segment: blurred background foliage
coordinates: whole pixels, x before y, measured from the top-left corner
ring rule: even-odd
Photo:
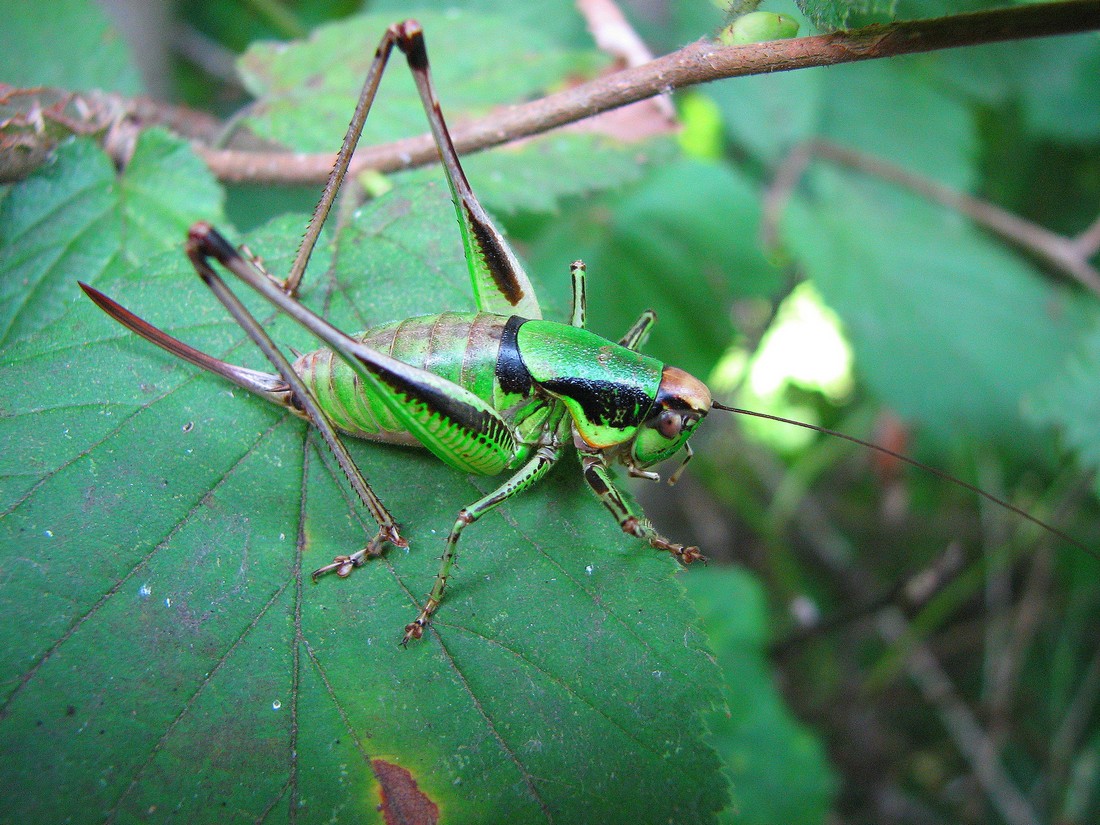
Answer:
[[[899,449],[1027,509],[1091,547],[1100,546],[1094,468],[1100,460],[1100,329],[1097,296],[1051,259],[1077,239],[1078,270],[1096,264],[1100,193],[1100,36],[1092,33],[718,82],[673,95],[679,126],[637,142],[599,128],[472,156],[466,167],[474,187],[550,288],[545,303],[561,317],[566,309],[569,261],[589,264],[589,327],[614,339],[648,306],[660,315],[647,351],[705,377],[721,400],[834,428]],[[702,545],[712,564],[685,577],[725,676],[730,715],[716,714],[710,727],[733,784],[729,822],[1094,822],[1100,814],[1098,698],[1100,694],[1100,566],[1095,558],[952,484],[845,442],[777,424],[715,415],[695,441],[696,457],[678,487],[637,485],[637,494],[665,533]],[[342,91],[289,100],[286,110],[246,108],[293,72],[273,50],[255,46],[235,72],[236,59],[254,41],[300,39],[319,25],[365,11],[398,19],[430,12],[399,0],[257,0],[217,3],[107,3],[142,68],[105,64],[97,85],[126,93],[148,92],[237,119],[256,134],[306,152],[336,147],[345,125]],[[596,54],[584,20],[570,1],[529,4],[470,0],[457,30],[500,55],[499,104],[605,71],[614,59]],[[719,31],[729,11],[705,0],[640,0],[619,5],[654,54]],[[760,7],[798,18],[801,32],[990,8],[993,2],[805,3],[774,1]],[[226,207],[229,221],[242,233],[288,211],[309,212],[318,189],[231,186]],[[463,68],[435,61],[442,106],[456,120],[491,107],[476,89],[464,99]],[[517,70],[509,53],[509,26],[534,30],[557,60],[539,61],[539,75]],[[424,131],[419,112],[398,102],[369,139],[379,141]],[[739,703],[739,690],[759,679],[780,684],[791,709]],[[1011,244],[989,228],[996,208],[1036,229]],[[970,216],[928,194],[932,183],[975,198]],[[73,86],[67,75],[24,77],[11,56],[0,80]],[[799,747],[769,757],[775,729],[765,716],[788,726]],[[375,34],[343,45],[369,53]],[[380,103],[405,81],[387,79]],[[356,85],[361,68],[331,82]],[[899,183],[896,169],[918,180],[916,189]],[[440,177],[434,168],[393,178]],[[446,35],[428,26],[429,45]]]

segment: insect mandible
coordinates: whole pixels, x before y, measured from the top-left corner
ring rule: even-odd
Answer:
[[[407,547],[393,516],[369,486],[336,432],[383,442],[421,445],[457,471],[507,477],[496,489],[457,512],[431,591],[415,618],[405,628],[401,644],[421,638],[441,602],[463,530],[498,505],[538,483],[572,446],[578,453],[583,479],[624,531],[686,564],[703,558],[698,548],[665,539],[616,486],[610,467],[618,462],[633,476],[660,479],[650,468],[680,453],[691,459],[690,437],[712,408],[755,414],[715,402],[703,381],[638,351],[656,317],[646,310],[617,343],[585,330],[585,266],[579,260],[572,265],[572,313],[568,324],[543,320],[537,297],[516,255],[478,201],[466,179],[435,94],[420,24],[410,20],[388,27],[378,47],[336,162],[286,280],[276,280],[204,221],[190,227],[185,249],[194,269],[278,371],[274,375],[230,364],[201,352],[149,324],[94,288],[81,283],[82,290],[113,319],[160,347],[310,421],[330,447],[353,488],[378,524],[378,532],[362,550],[339,556],[313,573],[314,578],[333,571],[342,578],[390,545]],[[378,326],[351,337],[297,302],[296,295],[314,247],[344,177],[394,45],[404,53],[418,89],[455,204],[478,311],[424,316]],[[212,267],[215,260],[328,345],[290,362]],[[1020,509],[954,478],[950,479],[1052,530]],[[911,459],[843,434],[823,430],[916,464]]]

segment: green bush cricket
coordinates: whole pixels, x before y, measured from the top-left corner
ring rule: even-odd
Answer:
[[[621,462],[632,476],[660,479],[649,467],[684,452],[682,467],[691,456],[690,437],[711,408],[762,416],[713,401],[705,384],[684,371],[638,352],[656,316],[647,310],[617,343],[585,330],[585,267],[579,260],[572,265],[573,304],[569,324],[543,320],[537,297],[518,259],[477,200],[463,171],[433,89],[421,27],[413,20],[390,26],[379,44],[337,160],[286,280],[276,280],[204,222],[190,228],[185,250],[197,273],[276,368],[277,374],[259,372],[215,359],[157,329],[93,288],[81,283],[87,295],[115,320],[178,357],[217,374],[315,424],[379,529],[365,548],[333,560],[313,573],[314,578],[332,571],[343,578],[389,545],[406,546],[393,516],[369,487],[336,432],[384,442],[423,445],[446,464],[461,472],[508,476],[498,488],[458,512],[431,590],[417,616],[406,626],[402,644],[422,637],[442,599],[462,531],[487,512],[540,481],[572,444],[579,456],[583,478],[625,532],[688,563],[703,558],[698,548],[665,539],[615,486],[610,466]],[[295,297],[320,232],[343,180],[393,46],[404,52],[426,111],[456,207],[478,312],[452,312],[391,322],[349,337],[303,306]],[[213,259],[322,340],[326,347],[289,361],[212,267]],[[959,480],[886,449],[833,431],[763,415],[836,435],[886,453],[950,479],[1067,539],[1063,534],[1013,506]]]

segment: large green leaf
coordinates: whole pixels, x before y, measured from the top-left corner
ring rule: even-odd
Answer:
[[[58,150],[54,160],[5,199],[0,238],[0,342],[13,340],[59,316],[72,289],[73,272],[90,282],[110,266],[142,260],[156,251],[179,247],[186,226],[201,217],[217,221],[221,214],[221,194],[201,163],[181,142],[155,130],[140,137],[126,177],[117,181],[112,161],[87,142],[72,142]]]
[[[60,261],[48,293],[4,271],[5,294],[18,308],[9,323],[20,331],[1,352],[5,453],[0,488],[0,609],[2,705],[0,779],[4,821],[210,820],[321,821],[380,821],[399,798],[437,807],[445,822],[711,822],[726,796],[717,758],[703,742],[700,714],[718,701],[718,676],[668,558],[626,538],[583,486],[571,460],[541,486],[486,517],[463,534],[459,568],[430,634],[404,651],[395,644],[431,584],[443,538],[457,511],[498,481],[457,475],[423,452],[354,443],[353,455],[401,521],[411,546],[371,563],[347,579],[309,584],[309,570],[362,545],[372,526],[305,425],[146,344],[107,318],[77,292],[75,279],[88,279],[158,325],[208,351],[258,366],[258,360],[177,251],[154,252],[141,233],[119,232],[109,255]],[[445,189],[430,186],[396,191],[363,211],[338,241],[334,266],[321,249],[304,297],[346,328],[421,312],[470,307],[464,266]],[[107,162],[88,146],[67,148],[42,176],[12,190],[1,217],[6,227],[33,192],[39,212],[34,227],[58,239],[87,234],[83,211],[71,209],[73,185]],[[294,217],[247,241],[273,272],[284,271],[304,219]],[[173,203],[171,163],[161,176],[139,166],[122,177],[115,196],[135,186]],[[280,342],[308,347],[303,335],[277,319],[269,325]],[[5,235],[5,261],[32,235]],[[179,224],[168,232],[173,246],[183,237]]]
[[[818,175],[818,197],[793,203],[787,222],[787,240],[826,301],[842,317],[862,373],[876,393],[903,416],[919,421],[941,437],[964,432],[1024,449],[1029,432],[1021,419],[1022,400],[1039,382],[1058,371],[1095,307],[1043,279],[1031,265],[956,216],[908,194],[839,173]]]

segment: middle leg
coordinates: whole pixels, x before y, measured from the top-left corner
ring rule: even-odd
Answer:
[[[557,463],[563,452],[563,433],[568,432],[568,418],[563,407],[559,407],[551,416],[544,431],[546,442],[538,446],[533,457],[497,489],[460,511],[447,539],[440,567],[426,602],[414,621],[407,625],[401,644],[405,646],[412,640],[421,638],[434,613],[440,604],[447,581],[454,563],[457,544],[464,529],[497,506],[534,485]]]

